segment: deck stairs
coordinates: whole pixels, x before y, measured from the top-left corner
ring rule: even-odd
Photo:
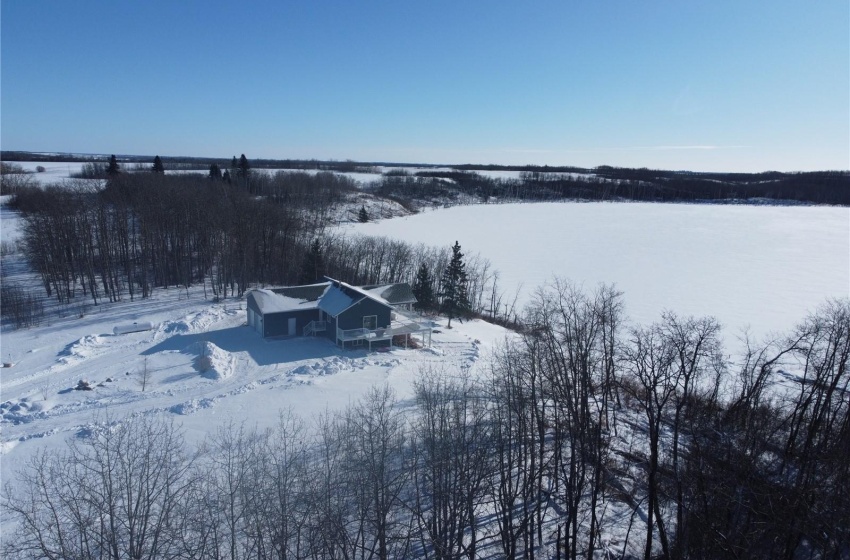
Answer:
[[[303,336],[315,336],[316,333],[323,332],[327,331],[327,321],[312,321],[306,325],[303,330]]]

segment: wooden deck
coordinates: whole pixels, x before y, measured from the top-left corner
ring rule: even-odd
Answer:
[[[337,343],[345,348],[345,343],[358,342],[358,343],[367,342],[370,351],[373,342],[381,342],[390,341],[396,336],[405,336],[405,345],[410,335],[422,335],[423,341],[429,347],[431,343],[432,326],[426,324],[417,322],[410,322],[393,325],[387,328],[381,328],[372,330],[363,328],[343,330],[337,328]]]

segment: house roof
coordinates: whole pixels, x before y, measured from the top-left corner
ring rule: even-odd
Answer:
[[[359,294],[353,294],[348,290],[344,289],[340,286],[334,283],[322,297],[319,302],[319,308],[330,315],[335,317],[353,305],[364,298]]]
[[[389,307],[392,307],[387,301],[361,288],[342,282],[331,279],[332,285],[326,294],[322,296],[319,307],[327,313],[333,316],[337,316],[353,305],[367,298]]]
[[[325,292],[330,285],[329,281],[315,284],[298,286],[271,288],[274,293],[293,298],[300,299],[306,301],[314,301],[319,299]]]
[[[259,309],[264,314],[271,313],[284,312],[296,310],[313,309],[318,307],[318,300],[307,300],[299,298],[289,297],[268,289],[255,289],[250,293],[254,298]]]
[[[388,306],[412,303],[416,300],[408,283],[380,285],[372,285],[361,288],[329,278],[330,281],[310,285],[251,290],[260,311],[264,314],[318,308],[335,317],[363,299],[368,298]]]
[[[373,285],[363,286],[362,289],[392,305],[400,305],[414,303],[418,302],[413,293],[410,284],[406,283],[400,283],[381,285]]]

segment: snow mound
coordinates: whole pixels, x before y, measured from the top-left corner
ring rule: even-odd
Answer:
[[[193,332],[205,332],[209,330],[212,325],[222,318],[223,310],[217,307],[211,307],[205,309],[186,318],[188,323],[189,329]]]
[[[334,375],[344,371],[350,371],[358,368],[362,368],[364,364],[346,356],[336,356],[309,364],[304,364],[297,367],[288,372],[287,375],[292,376],[309,376],[309,377]]]
[[[327,360],[317,370],[317,375],[333,375],[344,371],[353,370],[354,368],[353,360],[345,356],[335,356]]]
[[[158,329],[158,333],[170,336],[174,335],[204,332],[208,331],[211,326],[225,314],[222,309],[214,308],[205,309],[197,313],[185,316],[183,319],[167,321],[161,324]],[[225,313],[230,315],[230,312]]]
[[[97,335],[87,335],[74,342],[67,345],[63,350],[59,352],[59,362],[68,365],[76,363],[91,356],[98,347],[103,346],[103,341],[101,336]]]
[[[205,378],[216,380],[222,380],[230,378],[233,375],[235,367],[235,358],[228,352],[223,350],[210,341],[201,341],[192,344],[185,349],[183,353],[196,355],[194,362],[194,366]]]
[[[171,406],[168,411],[178,415],[189,415],[203,409],[210,408],[215,404],[215,398],[205,398],[201,399],[193,399]]]
[[[311,376],[318,375],[316,367],[314,365],[306,364],[297,367],[290,371],[288,375],[300,375]]]
[[[190,332],[190,326],[184,321],[180,320],[178,321],[167,321],[161,325],[159,331],[165,334],[171,335],[176,334],[184,334]]]

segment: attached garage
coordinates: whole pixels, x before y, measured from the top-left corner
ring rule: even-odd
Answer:
[[[303,334],[305,327],[312,322],[318,319],[319,313],[318,307],[319,297],[330,287],[329,282],[315,285],[287,288],[265,289],[253,290],[247,295],[248,325],[265,338],[299,336]]]

